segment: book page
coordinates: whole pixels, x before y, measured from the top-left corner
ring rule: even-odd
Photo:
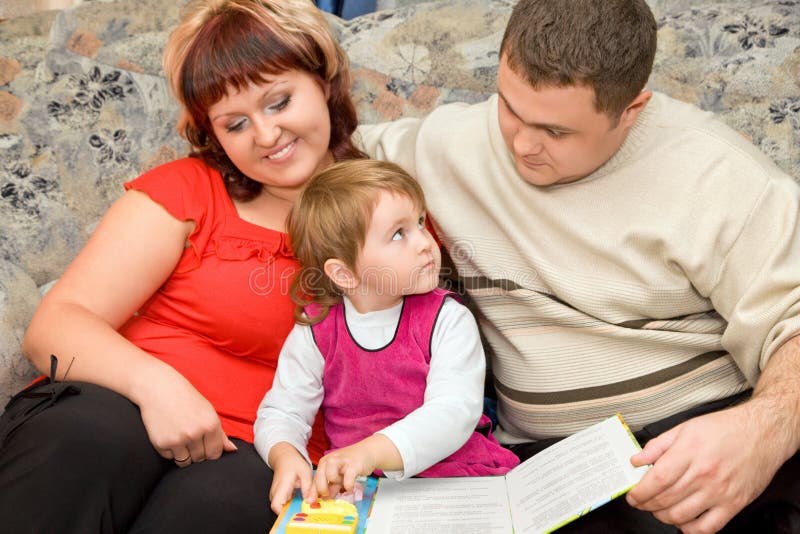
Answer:
[[[514,469],[506,475],[512,517],[516,532],[533,533],[548,532],[596,508],[628,490],[640,480],[649,467],[634,468],[628,459],[641,449],[619,416],[615,416],[575,434],[547,448]]]
[[[436,478],[432,479],[414,478],[401,481],[381,479],[367,527],[368,534],[481,534],[486,533],[511,534],[512,530],[505,479],[499,476],[491,477]]]

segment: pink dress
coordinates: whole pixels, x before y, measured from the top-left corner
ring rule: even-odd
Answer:
[[[324,398],[322,404],[326,433],[334,450],[355,443],[400,420],[423,404],[431,352],[431,339],[439,312],[446,298],[454,297],[452,293],[437,289],[429,293],[405,297],[395,336],[387,345],[379,349],[369,350],[359,346],[350,334],[345,320],[343,304],[333,306],[327,318],[312,327],[314,339],[325,361],[323,376]],[[417,475],[423,477],[475,476],[503,474],[519,463],[518,458],[499,444],[491,434],[489,419],[483,414],[477,428],[486,429],[486,434],[474,431],[461,449]]]

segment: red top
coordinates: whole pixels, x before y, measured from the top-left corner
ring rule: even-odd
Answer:
[[[259,403],[272,384],[281,346],[293,326],[294,305],[289,296],[289,285],[299,266],[290,249],[287,234],[252,224],[240,218],[218,172],[197,158],[186,158],[160,166],[125,184],[125,188],[143,191],[180,221],[193,220],[196,226],[172,275],[120,330],[125,337],[147,352],[171,365],[192,383],[215,407],[226,435],[253,442],[253,425]],[[309,444],[309,454],[315,463],[327,447],[319,418]]]

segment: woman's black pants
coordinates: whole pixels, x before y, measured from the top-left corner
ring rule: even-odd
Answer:
[[[149,440],[137,407],[127,399],[109,390],[92,384],[63,382],[54,384],[45,381],[27,389],[11,400],[0,420],[0,524],[3,531],[11,533],[143,533],[147,532],[180,533],[267,533],[275,519],[268,497],[273,474],[250,443],[234,439],[239,451],[224,454],[220,459],[193,464],[183,469],[158,455]]]

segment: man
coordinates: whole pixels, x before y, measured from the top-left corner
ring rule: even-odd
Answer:
[[[424,185],[434,226],[482,315],[482,327],[491,347],[500,423],[496,436],[524,459],[543,446],[619,411],[642,440],[653,437],[632,463],[655,465],[627,497],[580,520],[567,529],[657,531],[673,524],[685,532],[716,532],[728,524],[729,531],[800,529],[800,233],[800,187],[738,134],[698,109],[644,89],[656,51],[656,24],[645,0],[522,0],[514,9],[501,45],[496,95],[480,105],[445,105],[424,118],[361,128],[363,146],[370,155],[400,163]]]

